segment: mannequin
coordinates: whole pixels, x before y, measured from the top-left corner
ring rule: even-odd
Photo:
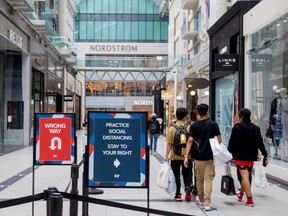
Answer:
[[[281,88],[280,91],[281,100],[280,102],[281,108],[279,109],[282,109],[281,122],[283,126],[282,133],[282,150],[281,159],[287,161],[288,161],[288,102],[287,89],[285,88]]]
[[[277,116],[277,107],[281,99],[280,93],[280,89],[277,89],[275,92],[275,98],[272,100],[271,105],[270,114],[269,119],[272,125],[272,128],[276,128],[275,127]],[[271,138],[273,145],[272,147],[274,148],[275,146],[275,152],[273,156],[273,157],[275,160],[278,156],[278,149],[280,142],[280,137],[278,136],[277,135],[275,131],[271,134]],[[274,134],[275,132],[275,136]]]

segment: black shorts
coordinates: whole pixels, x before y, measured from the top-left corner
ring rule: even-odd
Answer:
[[[252,172],[253,166],[245,165],[236,165],[237,169],[244,170],[246,170],[247,168],[248,172]]]

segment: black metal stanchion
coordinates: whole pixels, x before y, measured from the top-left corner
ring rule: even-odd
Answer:
[[[62,197],[61,193],[54,192],[49,198],[47,201],[48,204],[48,200],[50,200],[49,203],[49,214],[46,216],[63,216],[63,195]]]
[[[85,153],[83,154],[84,164],[83,170],[82,187],[82,192],[83,194],[81,195],[88,197],[88,190],[87,183],[88,169],[87,171],[88,167],[88,158],[87,160],[88,154],[88,147],[86,144],[85,149]],[[82,216],[88,216],[88,203],[86,202],[82,202]]]
[[[71,194],[79,195],[78,194],[78,187],[77,189],[79,174],[79,165],[75,164],[74,163],[71,167],[71,177],[72,181],[71,188]],[[70,216],[77,216],[78,214],[78,201],[70,199]]]
[[[48,187],[48,190],[45,190],[45,193],[44,200],[48,200],[47,201],[46,209],[47,215],[48,216],[52,215],[50,213],[50,206],[49,208],[50,204],[50,198],[53,193],[58,192],[58,191],[57,187],[53,186]]]

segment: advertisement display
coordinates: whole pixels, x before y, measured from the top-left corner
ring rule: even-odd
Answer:
[[[51,113],[35,113],[34,152],[34,165],[70,165],[76,162],[76,148],[75,139],[76,135],[75,128],[75,114],[71,113],[59,113],[55,114]]]
[[[147,172],[148,168],[147,161],[147,112],[111,112],[88,112],[88,147],[89,151],[88,162],[88,187],[140,187],[147,188]]]

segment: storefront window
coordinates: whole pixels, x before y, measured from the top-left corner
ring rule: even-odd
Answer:
[[[153,86],[156,83],[150,82],[87,82],[86,85],[86,96],[152,96],[152,92]]]
[[[238,73],[235,73],[216,80],[215,95],[216,110],[215,111],[216,122],[218,123],[222,137],[222,140],[224,145],[228,145],[228,142],[231,134],[231,130],[233,126],[236,122],[236,117],[238,113]]]
[[[264,139],[266,147],[271,158],[271,163],[287,167],[288,156],[288,99],[287,95],[288,81],[288,52],[287,48],[288,40],[288,21],[287,19],[288,13],[263,28],[251,36],[252,46],[251,53],[248,54],[251,65],[250,73],[251,77],[251,98],[252,120],[255,123],[260,126]],[[269,136],[264,136],[269,123],[272,124],[273,133]]]

